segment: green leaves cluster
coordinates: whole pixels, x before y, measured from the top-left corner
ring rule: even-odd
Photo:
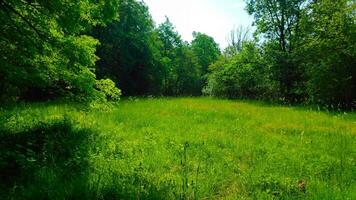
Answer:
[[[356,33],[356,19],[355,10],[356,6],[355,1],[339,0],[335,1],[327,0],[313,3],[308,8],[311,14],[305,18],[305,36],[302,41],[301,50],[297,53],[304,57],[302,65],[305,69],[307,78],[306,84],[307,92],[310,101],[330,105],[337,105],[342,107],[351,106],[355,106],[356,96]]]
[[[200,70],[197,56],[194,53],[190,45],[182,40],[180,35],[176,32],[174,27],[167,17],[165,22],[159,25],[157,29],[158,35],[163,45],[161,49],[162,55],[161,53],[162,70],[164,79],[162,84],[163,88],[163,94],[168,95],[198,95],[201,93],[200,74]]]
[[[121,90],[117,88],[115,84],[112,80],[108,79],[103,79],[96,81],[96,82],[95,86],[98,91],[102,92],[103,95],[105,95],[104,98],[108,98],[107,99],[116,101],[120,99],[121,94]]]
[[[1,83],[0,90],[3,98],[23,98],[29,100],[34,100],[65,96],[74,96],[80,99],[84,99],[95,94],[94,87],[96,81],[96,77],[93,68],[98,58],[95,54],[97,44],[99,44],[97,40],[84,34],[93,26],[98,25],[103,25],[118,18],[117,5],[117,0],[101,1],[90,0],[82,1],[73,1],[55,0],[51,1],[37,0],[33,1],[15,0],[6,1],[0,0],[0,6],[1,34],[0,45],[0,79]]]
[[[356,97],[355,38],[355,2],[347,0],[321,0],[317,1],[303,0],[246,0],[248,12],[253,15],[255,21],[257,38],[255,44],[249,43],[250,48],[245,46],[246,42],[238,40],[239,48],[231,53],[231,49],[236,49],[233,42],[225,51],[225,57],[211,66],[211,72],[206,90],[207,93],[218,96],[283,100],[289,103],[304,102],[322,105],[350,108],[355,107]],[[256,51],[251,51],[251,44]]]
[[[93,0],[75,1],[55,0],[51,1],[39,0],[0,0],[0,82],[0,100],[44,100],[60,97],[68,97],[81,100],[104,99],[118,100],[121,92],[116,86],[120,85],[123,95],[201,95],[204,87],[204,93],[216,96],[281,100],[290,103],[306,102],[343,107],[354,107],[356,99],[355,37],[355,1],[348,0],[246,0],[246,9],[254,18],[254,24],[257,29],[254,40],[250,40],[249,29],[241,27],[231,32],[229,40],[230,44],[224,51],[223,58],[218,44],[209,35],[194,32],[192,43],[184,41],[168,18],[164,23],[156,26],[145,3],[137,0]]]
[[[159,83],[161,78],[158,73],[159,67],[159,43],[155,43],[157,35],[154,31],[154,25],[146,5],[142,2],[134,0],[122,0],[119,4],[119,13],[121,13],[118,21],[114,21],[105,26],[98,26],[93,29],[92,35],[100,40],[101,44],[98,49],[97,54],[101,59],[97,64],[97,73],[100,78],[110,78],[118,82],[122,90],[125,95],[142,95],[146,93],[155,93],[159,88]]]
[[[197,55],[199,65],[201,66],[202,75],[204,75],[208,73],[208,69],[209,65],[210,65],[219,58],[220,54],[220,50],[219,45],[215,42],[213,38],[205,34],[194,32],[193,34],[194,38],[191,45],[193,51],[195,55]]]
[[[230,57],[221,57],[219,61],[210,66],[211,73],[209,74],[208,83],[204,90],[205,94],[230,98],[260,98],[263,96],[270,96],[271,90],[270,86],[272,83],[266,68],[267,63],[264,61],[262,53],[254,42],[250,41],[251,42],[245,42],[244,46],[240,52],[236,56]]]
[[[106,26],[98,26],[92,31],[92,35],[100,40],[101,44],[98,49],[97,54],[101,59],[96,66],[97,73],[100,78],[111,78],[119,83],[124,95],[200,95],[203,87],[206,81],[204,77],[207,73],[208,66],[216,60],[220,54],[219,48],[216,42],[210,37],[201,33],[196,33],[191,45],[184,41],[176,30],[173,24],[167,18],[165,22],[156,27],[145,4],[135,0],[121,0],[119,8],[120,20],[111,23]]]

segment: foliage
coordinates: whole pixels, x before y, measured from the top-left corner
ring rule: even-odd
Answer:
[[[175,69],[176,77],[175,81],[174,79],[175,86],[173,86],[174,90],[173,89],[175,95],[200,95],[202,90],[201,78],[201,74],[200,67],[198,63],[198,60],[191,48],[188,44],[184,43],[182,46],[177,49],[177,59],[175,59],[177,65]]]
[[[104,78],[108,77],[113,79],[120,84],[124,95],[200,95],[203,85],[207,67],[213,62],[220,53],[217,45],[212,38],[204,34],[199,33],[191,45],[183,41],[168,18],[156,28],[155,28],[147,7],[143,2],[138,2],[134,0],[121,1],[119,11],[121,13],[126,13],[126,15],[121,15],[120,20],[112,23],[104,27],[97,27],[93,30],[92,35],[100,39],[101,45],[97,52],[98,56],[102,59],[97,63],[97,73],[99,77]],[[205,53],[201,51],[204,47],[207,49]]]
[[[115,84],[112,80],[108,79],[100,79],[102,80],[97,80],[95,86],[98,91],[103,93],[107,99],[111,100],[116,101],[120,100],[121,92],[121,90],[117,88]]]
[[[220,50],[219,45],[215,42],[213,38],[205,34],[197,32],[193,32],[193,37],[194,37],[191,43],[191,48],[193,53],[197,60],[197,64],[199,65],[199,69],[197,81],[198,82],[196,87],[198,87],[198,94],[201,94],[202,88],[206,85],[207,81],[208,67],[216,61],[217,61],[221,53]],[[199,84],[200,81],[200,86]]]
[[[176,31],[172,23],[171,23],[167,17],[165,22],[159,25],[157,29],[158,35],[163,45],[162,44],[161,50],[162,54],[161,61],[163,68],[163,94],[168,95],[199,95],[201,92],[201,81],[200,83],[201,74],[199,65],[199,61],[194,51],[191,46],[183,41],[180,36]]]
[[[205,90],[208,93],[218,96],[250,98],[278,99],[290,103],[303,102],[342,108],[353,108],[355,104],[355,78],[356,74],[355,67],[355,28],[354,1],[342,0],[335,1],[323,0],[319,1],[297,0],[246,0],[247,10],[254,18],[254,22],[256,26],[255,39],[260,41],[258,47],[261,53],[259,57],[253,57],[245,60],[249,63],[259,63],[263,71],[255,70],[252,66],[251,70],[258,72],[258,75],[251,73],[242,73],[244,68],[231,67],[233,62],[243,53],[246,31],[241,28],[231,33],[229,46],[225,50],[225,61],[221,60],[212,65],[209,82]],[[255,80],[248,83],[240,80]],[[261,84],[264,91],[269,91],[260,93]],[[246,93],[242,90],[251,91]]]
[[[97,55],[101,58],[96,67],[99,78],[111,78],[120,84],[123,94],[128,95],[133,95],[156,94],[160,92],[162,77],[160,76],[161,66],[159,62],[160,57],[159,48],[160,44],[156,42],[157,38],[154,28],[154,24],[147,7],[144,3],[134,0],[121,0],[118,6],[119,13],[124,13],[120,15],[119,20],[111,23],[106,26],[98,26],[92,31],[92,35],[100,40],[101,46],[98,47]]]
[[[215,42],[213,38],[205,34],[201,33],[194,32],[193,35],[194,38],[191,44],[192,49],[194,53],[197,57],[198,58],[198,62],[201,68],[201,74],[202,76],[206,75],[208,71],[208,67],[214,62],[217,60],[220,55],[220,50],[219,45]]]
[[[304,23],[306,24],[305,31],[306,36],[303,40],[303,45],[299,54],[304,57],[303,62],[308,77],[307,86],[307,90],[309,97],[309,101],[324,105],[335,105],[341,107],[350,107],[355,106],[356,92],[356,50],[355,45],[356,43],[355,4],[350,1],[342,0],[333,1],[323,0],[314,3],[308,8],[311,14],[306,18]]]
[[[172,23],[166,17],[166,21],[158,26],[157,31],[160,40],[162,44],[161,50],[162,54],[161,62],[163,66],[163,94],[168,95],[175,95],[177,92],[176,83],[178,79],[176,71],[179,66],[177,52],[178,54],[178,49],[182,48],[183,42],[180,36],[176,31]]]
[[[225,57],[219,59],[221,53],[218,45],[213,38],[203,33],[194,32],[192,43],[184,41],[168,18],[161,24],[156,26],[144,1],[132,0],[93,0],[68,2],[63,0],[44,1],[40,0],[27,1],[23,0],[0,0],[0,55],[0,99],[2,103],[20,100],[31,101],[54,99],[62,97],[84,101],[111,99],[118,99],[119,91],[114,85],[120,85],[123,95],[165,95],[170,96],[187,95],[201,95],[203,87],[205,93],[217,96],[281,100],[286,103],[309,103],[349,109],[355,107],[355,76],[355,2],[351,0],[245,0],[247,10],[253,17],[256,30],[252,41],[248,28],[239,27],[228,35],[228,47],[222,51]]]
[[[294,56],[294,51],[299,47],[300,22],[303,15],[303,9],[309,1],[305,0],[285,0],[281,1],[277,0],[246,0],[248,12],[254,16],[257,29],[257,34],[262,34],[264,38],[268,39],[268,42],[276,43],[279,45],[269,45],[272,55],[266,55],[276,59],[271,61],[275,64],[271,68],[273,76],[272,78],[278,83],[280,96],[290,102],[297,102],[303,99],[302,95],[298,91],[303,79],[302,73]],[[277,56],[273,56],[274,53]]]
[[[261,99],[271,97],[272,91],[273,90],[271,86],[272,82],[269,78],[267,65],[263,61],[261,52],[254,42],[245,42],[244,46],[238,54],[232,57],[221,57],[219,61],[210,66],[211,72],[208,79],[208,84],[205,89],[205,93],[215,96],[234,98],[257,98]]]
[[[1,26],[0,33],[1,37],[0,44],[0,54],[5,56],[1,56],[0,78],[1,84],[0,88],[3,98],[11,97],[17,97],[36,100],[40,98],[45,99],[60,96],[66,96],[70,94],[82,96],[89,96],[94,92],[93,87],[95,83],[95,75],[92,69],[97,58],[95,51],[98,41],[82,33],[86,31],[93,25],[104,24],[116,18],[118,13],[116,8],[117,0],[101,1],[74,1],[69,3],[63,0],[45,1],[38,0],[34,1],[22,1],[18,0],[4,1],[0,1],[0,12]]]

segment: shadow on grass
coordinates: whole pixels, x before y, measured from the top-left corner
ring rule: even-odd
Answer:
[[[319,106],[314,104],[297,104],[299,103],[292,104],[280,103],[276,102],[272,102],[260,100],[233,99],[229,101],[237,102],[236,101],[264,108],[289,108],[293,110],[302,112],[307,111],[316,112],[320,112],[329,116],[342,116],[343,119],[350,121],[355,121],[356,119],[356,114],[355,110],[349,109],[342,109]]]
[[[90,154],[100,149],[100,152],[106,151],[104,146],[100,146],[100,135],[91,130],[75,128],[70,120],[66,119],[50,123],[42,123],[29,130],[24,130],[20,132],[13,132],[0,127],[0,199],[130,199],[134,198],[147,199],[164,199],[165,193],[152,184],[139,173],[129,174],[121,174],[111,170],[110,162],[105,162],[104,167],[101,171],[94,170],[90,163],[96,161],[90,160]],[[93,177],[99,177],[103,175],[109,178],[97,183]]]
[[[84,186],[86,181],[85,176],[88,167],[87,154],[90,142],[89,142],[92,132],[86,129],[78,130],[73,127],[70,120],[63,120],[47,124],[39,124],[34,128],[17,133],[5,130],[1,130],[0,139],[0,189],[4,195],[1,199],[12,198],[26,198],[46,199],[59,196],[66,197],[71,194],[76,187],[81,185]]]

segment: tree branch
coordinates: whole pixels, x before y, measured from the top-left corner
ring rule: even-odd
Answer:
[[[0,0],[1,4],[0,5],[2,5],[5,9],[9,10],[20,17],[31,29],[35,31],[38,36],[42,39],[45,38],[43,34],[30,22],[25,18],[27,17],[25,17],[14,8],[7,4],[2,0]]]

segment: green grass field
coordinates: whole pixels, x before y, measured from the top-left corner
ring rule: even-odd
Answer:
[[[167,99],[127,99],[112,107],[102,106],[90,110],[79,104],[49,103],[25,104],[0,110],[0,199],[201,199],[356,199],[356,113],[335,113],[316,111],[301,107],[288,107],[271,105],[255,102],[234,101],[205,98],[169,98]]]

